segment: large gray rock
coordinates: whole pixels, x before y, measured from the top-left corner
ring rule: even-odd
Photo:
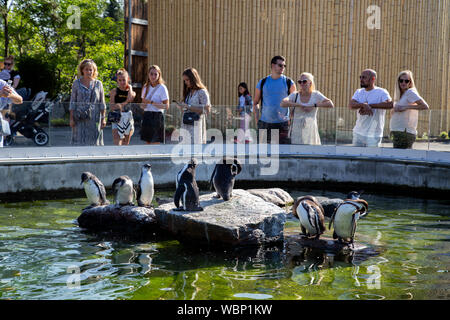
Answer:
[[[88,207],[83,210],[81,215],[77,219],[79,226],[86,229],[96,231],[108,231],[130,233],[141,232],[143,233],[155,230],[157,227],[155,216],[153,209],[144,207],[111,205],[106,206]]]
[[[284,207],[290,204],[293,204],[294,200],[290,195],[290,194],[283,190],[284,189],[276,188],[272,188],[268,189],[252,189],[246,190],[250,193],[254,195],[259,197],[268,202],[270,202],[280,207]]]
[[[163,204],[154,210],[159,227],[182,239],[193,240],[210,244],[213,243],[236,246],[248,246],[274,243],[283,241],[283,230],[286,219],[284,211],[277,206],[249,193],[245,190],[235,189],[231,200],[225,201],[213,197],[214,193],[200,196],[200,204],[205,211],[195,212],[172,211],[175,207],[173,203],[169,204]]]

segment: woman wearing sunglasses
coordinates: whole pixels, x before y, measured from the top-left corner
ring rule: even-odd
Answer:
[[[417,136],[418,114],[419,110],[428,110],[429,106],[419,94],[415,86],[412,71],[406,70],[399,73],[395,87],[394,100],[394,107],[391,112],[390,129],[393,139],[393,148],[410,149],[415,141]]]
[[[321,145],[317,122],[317,112],[319,107],[326,108],[334,108],[334,103],[320,92],[315,89],[314,76],[309,73],[302,73],[298,81],[299,85],[299,90],[291,94],[281,102],[281,107],[288,108],[292,108],[291,113],[292,118],[290,132],[291,140],[291,144]]]

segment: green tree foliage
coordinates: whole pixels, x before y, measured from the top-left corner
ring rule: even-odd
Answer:
[[[123,18],[123,9],[117,0],[29,0],[25,1],[16,1],[8,13],[8,19],[10,54],[15,55],[18,61],[18,68],[21,73],[29,75],[37,74],[45,68],[47,77],[48,68],[52,70],[54,79],[46,82],[54,88],[41,89],[55,94],[59,92],[70,93],[72,83],[77,75],[77,66],[83,59],[92,58],[96,63],[99,70],[99,79],[103,82],[106,93],[115,84],[111,81],[117,69],[123,66],[124,45],[123,40],[124,27]],[[35,61],[36,71],[28,70],[34,66],[29,61]],[[35,94],[37,88],[32,88]],[[5,41],[4,36],[0,40]]]

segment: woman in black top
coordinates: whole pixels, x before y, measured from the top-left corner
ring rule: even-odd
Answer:
[[[135,98],[136,94],[129,83],[129,77],[128,72],[122,68],[116,72],[118,86],[110,91],[110,110],[120,112],[121,116],[120,121],[112,123],[112,129],[113,141],[115,145],[128,145],[134,132],[134,122],[132,112],[129,105]]]

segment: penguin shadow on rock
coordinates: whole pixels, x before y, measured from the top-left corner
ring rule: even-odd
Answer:
[[[198,164],[197,159],[193,158],[177,173],[176,179],[176,190],[174,196],[174,203],[176,207],[175,211],[203,211],[203,209],[200,205],[199,200],[199,189],[195,178],[196,168]]]
[[[220,162],[216,164],[210,180],[210,191],[214,188],[217,194],[213,197],[221,199],[221,198],[225,201],[229,201],[232,197],[232,193],[234,186],[235,182],[235,178],[242,170],[242,166],[240,162],[235,158],[230,158],[224,157]]]
[[[90,205],[84,209],[92,208],[98,206],[109,205],[109,201],[106,198],[106,192],[105,188],[103,184],[95,175],[90,172],[83,172],[81,176],[81,181],[80,185],[84,186],[85,193]]]
[[[337,206],[331,218],[329,225],[329,230],[333,224],[334,226],[333,239],[338,239],[338,243],[350,244],[354,247],[354,239],[358,220],[367,216],[368,214],[368,203],[364,200],[359,198],[364,191],[357,192],[355,191],[351,191],[345,200]]]

